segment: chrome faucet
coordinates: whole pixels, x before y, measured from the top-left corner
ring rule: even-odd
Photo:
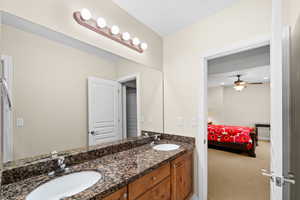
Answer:
[[[65,173],[69,171],[69,168],[67,168],[65,162],[65,157],[63,156],[59,156],[58,158],[58,155],[56,151],[55,151],[50,154],[52,155],[51,158],[53,159],[57,159],[57,163],[58,169],[55,169],[57,170],[51,172],[47,175],[52,176],[54,175],[57,174]]]
[[[150,144],[152,147],[155,143],[156,142],[160,141],[161,134],[157,134],[150,136],[154,138],[154,142],[153,140]]]
[[[57,171],[56,169],[56,172],[61,173],[61,172],[65,172],[69,169],[67,167],[66,169],[66,164],[64,163],[65,159],[64,157],[59,157],[57,161],[58,167],[59,167]]]
[[[154,135],[154,140],[156,141],[160,141],[161,134],[158,134]]]

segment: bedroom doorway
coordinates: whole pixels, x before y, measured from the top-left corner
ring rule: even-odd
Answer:
[[[208,200],[246,200],[250,199],[263,200],[270,200],[270,187],[269,180],[259,173],[261,169],[270,169],[270,109],[271,105],[270,92],[270,45],[263,46],[211,59],[207,61],[207,94],[208,116],[207,120],[208,164]]]

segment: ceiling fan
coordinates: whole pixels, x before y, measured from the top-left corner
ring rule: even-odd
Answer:
[[[243,75],[239,74],[238,75],[234,75],[233,77],[237,77],[237,79],[238,80],[234,81],[234,89],[238,91],[242,91],[243,89],[247,87],[248,84],[257,84],[255,85],[259,84],[263,84],[263,82],[252,82],[252,83],[241,80],[241,76]]]

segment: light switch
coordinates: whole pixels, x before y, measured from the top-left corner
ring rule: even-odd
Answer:
[[[16,127],[19,128],[23,128],[24,126],[24,119],[22,118],[17,118],[16,121]]]

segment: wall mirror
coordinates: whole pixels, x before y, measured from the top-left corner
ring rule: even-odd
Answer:
[[[158,132],[163,132],[163,79],[162,72],[152,68],[123,58],[48,29],[15,16],[4,13],[2,19],[2,51],[1,55],[2,65],[1,73],[6,83],[7,96],[4,95],[2,113],[4,117],[3,156],[4,162],[11,161],[48,154],[53,151],[62,151],[119,140],[121,139],[139,136],[142,130]]]

